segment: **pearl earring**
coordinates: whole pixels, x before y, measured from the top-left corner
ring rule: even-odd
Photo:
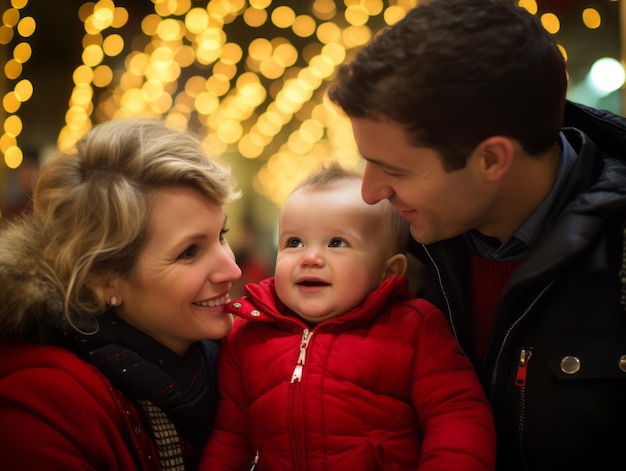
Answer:
[[[110,301],[110,305],[112,306],[116,306],[118,302],[118,300],[116,296],[111,296]]]

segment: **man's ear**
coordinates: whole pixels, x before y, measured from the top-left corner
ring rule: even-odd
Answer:
[[[480,170],[486,180],[491,181],[496,181],[501,179],[509,170],[513,163],[515,148],[511,139],[503,136],[493,136],[484,140],[476,147],[475,151],[480,159]]]
[[[383,278],[383,280],[388,278],[392,276],[400,276],[406,273],[408,265],[407,257],[403,253],[398,253],[386,260],[385,267]]]

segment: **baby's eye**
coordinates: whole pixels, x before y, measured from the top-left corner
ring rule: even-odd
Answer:
[[[289,238],[286,242],[286,247],[292,248],[303,247],[303,244],[299,238]]]
[[[348,245],[343,239],[339,238],[333,238],[329,243],[329,247],[347,247]]]
[[[181,260],[187,260],[192,258],[196,255],[198,251],[198,247],[196,245],[192,245],[187,248],[179,255],[178,259]]]

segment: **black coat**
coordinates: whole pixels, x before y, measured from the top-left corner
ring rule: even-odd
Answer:
[[[626,314],[624,298],[626,280],[621,273],[626,262],[624,224],[626,220],[626,120],[610,113],[568,103],[565,125],[583,130],[584,135],[565,127],[563,132],[579,156],[560,194],[554,203],[539,237],[507,283],[497,304],[492,339],[484,362],[472,359],[494,409],[498,434],[498,471],[626,470]],[[447,315],[458,341],[466,354],[471,355],[471,301],[469,283],[469,260],[464,238],[459,237],[425,246],[412,241],[409,251],[427,265],[433,275],[433,300]],[[516,385],[516,376],[526,373],[525,380]]]

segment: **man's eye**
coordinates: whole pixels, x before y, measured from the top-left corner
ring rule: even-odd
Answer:
[[[192,245],[186,249],[180,254],[178,258],[181,259],[185,260],[193,258],[197,253],[198,252],[198,248],[196,245]]]
[[[332,239],[329,244],[329,247],[345,247],[348,245],[347,244],[343,239],[337,238],[336,239]]]
[[[291,238],[287,240],[286,247],[288,247],[293,248],[302,247],[303,245],[300,239],[296,238]]]

